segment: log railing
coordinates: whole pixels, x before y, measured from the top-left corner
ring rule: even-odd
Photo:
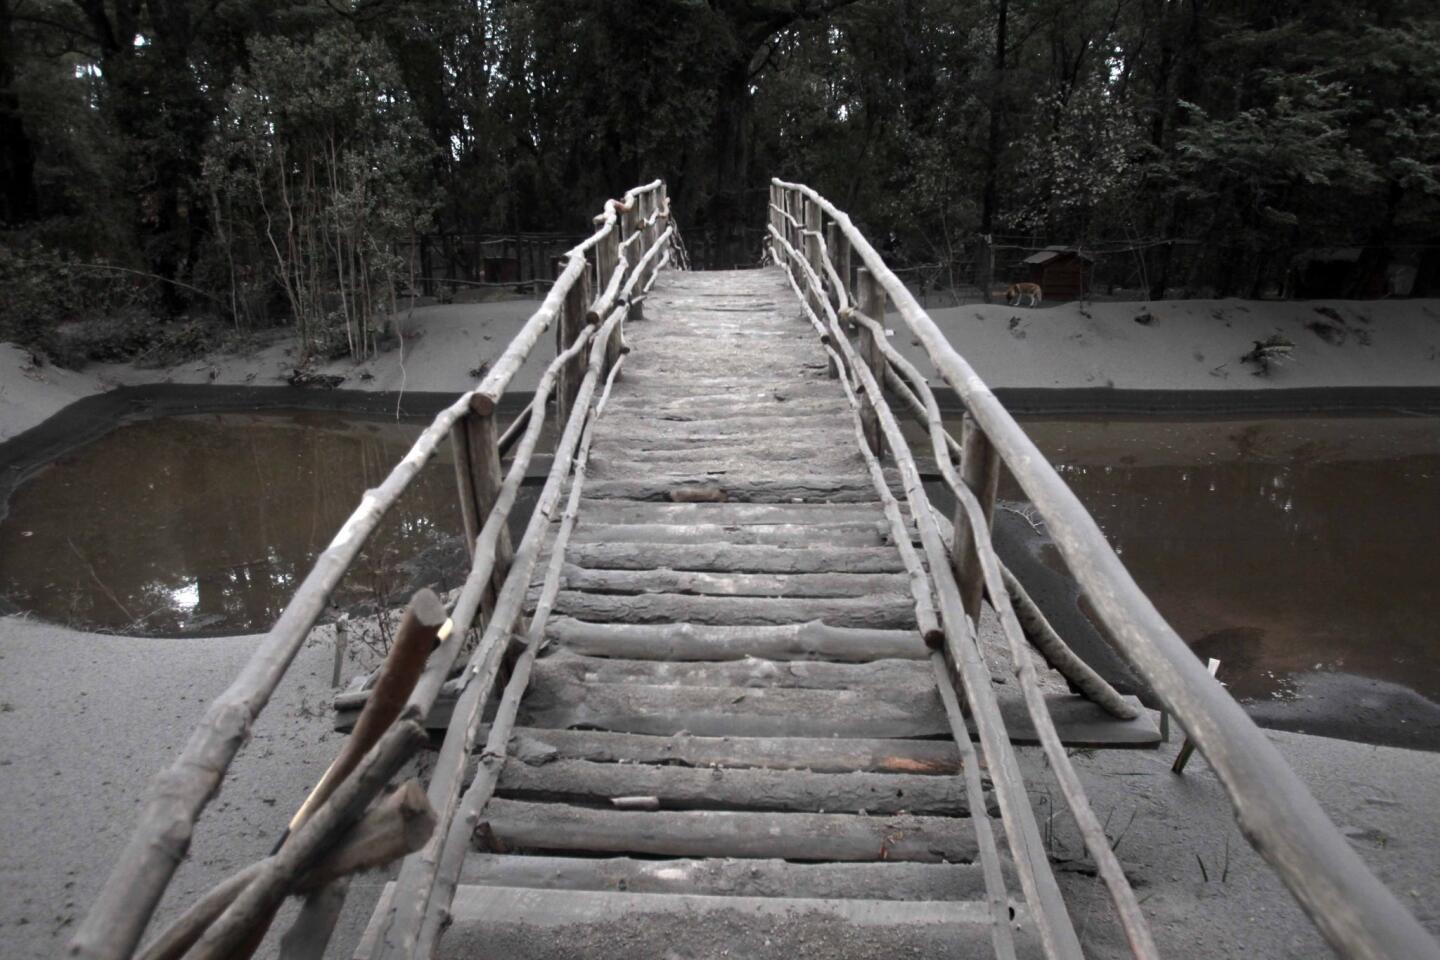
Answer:
[[[439,414],[380,485],[368,491],[314,565],[238,677],[210,706],[176,759],[153,780],[136,826],[91,909],[68,944],[67,955],[98,960],[130,959],[188,847],[196,821],[336,588],[378,523],[448,436],[452,444],[471,569],[448,616],[435,598],[418,596],[406,621],[417,623],[430,657],[409,676],[401,709],[362,750],[350,745],[359,765],[299,816],[271,856],[229,878],[151,943],[145,957],[211,956],[249,955],[285,895],[308,891],[307,905],[282,944],[282,956],[320,956],[343,899],[346,875],[413,851],[401,869],[419,905],[397,909],[386,940],[411,944],[449,908],[437,879],[439,853],[455,822],[464,763],[514,635],[528,632],[522,608],[544,528],[576,463],[576,451],[595,412],[597,384],[612,382],[623,354],[623,321],[662,267],[686,262],[663,182],[656,180],[607,203],[593,235],[570,251],[552,290],[479,383]],[[444,687],[459,688],[460,701],[425,798],[412,783],[400,802],[384,802],[366,815],[369,804],[425,739],[420,725]],[[552,396],[562,431],[540,501],[518,548],[510,542],[507,523],[544,427],[546,405]],[[496,411],[514,376],[552,325],[557,329],[557,354],[540,379],[533,400],[503,432]],[[481,636],[459,675],[453,670],[474,625]],[[352,850],[356,837],[364,840],[369,856]]]
[[[1242,832],[1284,881],[1332,948],[1342,957],[1399,959],[1440,958],[1440,947],[1398,899],[1374,876],[1265,735],[1199,661],[1141,591],[1078,498],[846,215],[810,187],[775,179],[771,185],[768,236],[770,254],[788,273],[807,314],[831,351],[831,363],[860,407],[867,446],[895,457],[938,596],[944,659],[936,662],[944,694],[952,671],[958,672],[971,704],[992,777],[1004,774],[1002,731],[988,730],[981,716],[989,675],[975,670],[974,625],[982,595],[989,598],[1004,631],[1024,699],[1060,787],[1114,901],[1130,947],[1137,958],[1154,956],[1154,946],[1135,899],[1050,720],[1023,643],[1028,639],[1081,690],[1104,705],[1107,686],[1034,622],[1039,613],[1002,566],[991,545],[989,525],[1000,471],[1007,469],[1041,515],[1073,577],[1086,592],[1105,631],[1208,760],[1229,797]],[[905,439],[887,405],[886,384],[928,428],[936,462],[958,503],[952,533],[926,498]],[[888,344],[885,328],[887,300],[966,410],[959,442],[945,431],[938,405],[925,377]],[[1016,831],[1002,799],[1002,811],[1027,898],[1043,916],[1045,894],[1025,874],[1027,831]],[[1071,956],[1064,928],[1050,930],[1040,924],[1047,956]],[[850,342],[847,324],[858,328],[858,343]]]

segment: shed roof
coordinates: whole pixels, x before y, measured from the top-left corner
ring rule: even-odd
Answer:
[[[1024,259],[1023,263],[1030,265],[1043,265],[1064,257],[1069,256],[1093,262],[1093,258],[1076,249],[1059,246],[1050,246]]]

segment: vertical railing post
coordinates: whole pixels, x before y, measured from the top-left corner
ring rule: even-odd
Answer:
[[[472,396],[471,409],[456,427],[463,429],[465,437],[465,467],[466,479],[462,479],[462,491],[468,487],[476,522],[477,536],[495,505],[503,480],[495,411],[481,412],[476,402],[479,396]],[[510,569],[513,553],[511,537],[507,526],[499,531],[491,581],[481,599],[481,611],[487,617]],[[532,411],[532,416],[544,416],[542,411]],[[472,552],[475,539],[471,537]]]
[[[987,526],[991,523],[998,487],[1001,459],[983,430],[970,414],[966,414],[962,422],[960,479],[974,494],[981,506]],[[983,573],[979,563],[976,542],[977,533],[972,526],[967,512],[957,504],[954,525],[954,543],[952,563],[966,614],[978,624],[983,588]]]
[[[804,198],[796,191],[792,189],[786,189],[786,200],[785,207],[790,216],[786,218],[784,232],[791,247],[796,251],[798,256],[801,249],[801,241],[795,221],[800,220],[803,215]],[[798,285],[800,277],[800,272],[797,265],[793,262],[789,264],[789,272]]]
[[[822,212],[819,206],[807,199],[805,203],[805,211],[803,241],[803,253],[811,268],[823,284],[824,273],[823,262],[823,253],[820,235],[822,228]],[[823,321],[825,316],[824,305],[827,295],[823,288],[817,289],[810,286],[808,278],[802,278],[802,284],[807,291],[807,300],[816,316]],[[838,378],[838,369],[834,354],[830,353],[827,365],[828,376],[833,379]]]
[[[668,187],[665,181],[661,180],[656,192],[657,202],[656,210],[663,211],[664,217],[656,222],[656,236],[657,240],[673,223],[673,219],[670,209],[668,194]],[[655,270],[659,270],[660,260],[657,256]],[[674,233],[671,242],[666,246],[673,246]]]
[[[482,519],[477,516],[477,508],[473,485],[473,476],[470,467],[469,442],[466,427],[467,415],[456,422],[449,430],[457,483],[457,488],[468,555],[472,561]]]
[[[569,348],[582,331],[591,302],[590,273],[588,269],[580,273],[566,295],[556,331],[557,353]],[[561,431],[568,420],[585,371],[586,351],[581,351],[561,368],[556,396],[556,425]]]
[[[596,259],[597,275],[594,289],[597,294],[604,291],[607,287],[618,263],[620,236],[623,228],[618,218],[609,233],[600,240],[596,248]]]
[[[769,206],[767,210],[767,221],[777,232],[780,228],[780,219],[775,207],[779,205],[779,189],[775,183],[771,182],[768,191]],[[767,238],[767,245],[771,246],[772,258],[777,265],[783,263],[783,253],[773,244],[769,244]]]
[[[886,295],[883,287],[877,278],[864,266],[856,270],[856,281],[859,313],[883,326],[885,317]],[[885,359],[878,342],[868,325],[861,323],[859,327],[859,354],[883,389],[885,381]],[[882,431],[875,408],[866,398],[861,404],[861,418],[863,431],[871,451],[877,456],[883,455]]]
[[[637,196],[638,218],[638,229],[642,237],[634,249],[634,256],[638,265],[640,259],[653,243],[653,226],[648,222],[654,208],[652,191],[645,191]],[[636,291],[641,291],[648,279],[648,268],[641,273],[636,285]]]
[[[837,222],[833,227],[833,237],[830,241],[831,260],[845,290],[847,296],[853,303],[856,298],[856,289],[853,277],[851,248],[849,239]]]

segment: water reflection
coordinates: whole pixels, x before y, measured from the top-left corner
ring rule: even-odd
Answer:
[[[48,466],[15,493],[0,532],[0,592],[13,604],[48,620],[104,630],[166,635],[267,630],[298,583],[367,488],[380,482],[418,434],[421,424],[369,420],[323,412],[291,411],[259,414],[232,413],[172,417],[125,426]],[[342,606],[401,594],[418,561],[454,586],[464,569],[455,565],[464,548],[455,535],[461,530],[447,445],[391,510],[334,599]]]
[[[1156,421],[1028,420],[1023,425],[1081,498],[1158,608],[1200,655],[1219,657],[1231,690],[1242,700],[1293,700],[1304,676],[1317,672],[1349,674],[1394,684],[1440,701],[1440,551],[1440,420],[1432,418],[1317,418],[1238,421]]]

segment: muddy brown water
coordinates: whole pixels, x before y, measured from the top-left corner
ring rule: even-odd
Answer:
[[[1128,419],[1024,419],[1025,427],[1079,495],[1158,608],[1199,654],[1222,660],[1221,677],[1256,716],[1270,725],[1440,748],[1440,417],[1378,417],[1170,420],[1151,417]],[[172,636],[265,631],[366,488],[379,483],[424,425],[332,412],[291,410],[170,416],[123,426],[48,465],[15,490],[0,529],[0,596],[11,606],[47,620],[106,631]],[[449,448],[444,446],[390,513],[335,596],[335,606],[364,614],[369,604],[399,601],[422,582],[454,587],[465,566]],[[1045,548],[1048,565],[1064,569],[1052,548]],[[1376,736],[1380,727],[1407,734]]]
[[[1199,655],[1221,660],[1220,677],[1256,717],[1271,726],[1440,749],[1440,497],[1440,417],[1319,417],[1240,420],[1025,420],[1024,426],[1091,512],[1138,582],[1170,623]],[[1064,566],[1051,546],[1047,558],[1057,569]]]
[[[293,410],[172,416],[123,426],[44,467],[14,492],[0,530],[0,593],[10,605],[50,621],[105,631],[164,635],[239,634],[266,630],[367,488],[380,483],[425,424],[313,411]],[[332,601],[339,607],[363,611],[368,604],[397,602],[418,579],[454,586],[463,569],[463,544],[452,460],[445,444],[384,519]]]

